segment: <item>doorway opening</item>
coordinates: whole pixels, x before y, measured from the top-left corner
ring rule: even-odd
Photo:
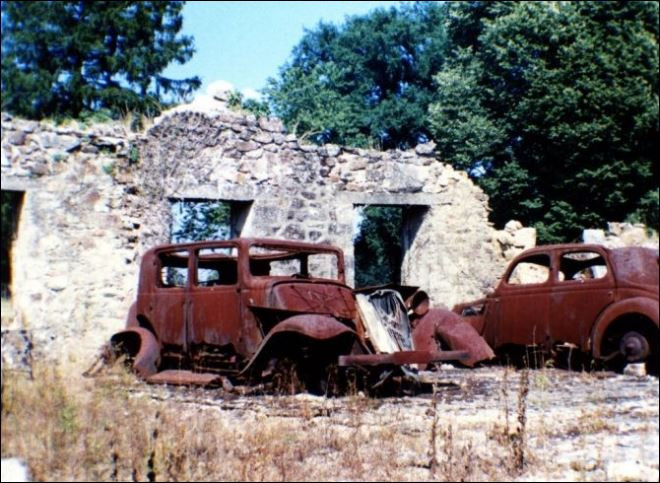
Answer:
[[[356,222],[353,236],[355,288],[370,286],[394,284],[402,284],[402,264],[406,254],[412,245],[428,207],[423,205],[355,205]]]

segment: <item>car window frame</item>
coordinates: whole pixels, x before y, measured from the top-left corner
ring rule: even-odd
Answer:
[[[553,278],[556,286],[567,287],[573,286],[577,287],[596,284],[610,283],[614,283],[614,277],[612,265],[606,252],[598,247],[588,246],[590,247],[573,247],[558,251],[554,262],[555,268]],[[588,252],[597,253],[603,259],[607,272],[603,277],[588,279],[589,278],[577,279],[568,279],[560,280],[559,277],[562,259],[565,255],[573,253],[590,253]]]
[[[531,253],[524,256],[511,262],[504,275],[501,282],[503,287],[506,287],[507,290],[522,290],[533,287],[542,287],[551,285],[553,282],[553,268],[554,262],[551,252],[534,252],[536,253]],[[513,284],[508,282],[511,276],[520,263],[525,263],[525,260],[535,257],[539,257],[544,255],[548,261],[548,277],[543,282],[535,283]]]

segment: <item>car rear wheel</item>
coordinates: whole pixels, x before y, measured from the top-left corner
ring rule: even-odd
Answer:
[[[657,329],[634,328],[623,330],[609,336],[606,340],[605,351],[603,352],[608,367],[617,372],[621,372],[627,364],[645,363],[647,373],[657,375],[658,373],[658,333]]]
[[[649,356],[651,352],[649,342],[645,336],[636,331],[631,331],[626,333],[622,336],[620,341],[619,350],[624,359],[628,363],[632,363],[645,361]]]

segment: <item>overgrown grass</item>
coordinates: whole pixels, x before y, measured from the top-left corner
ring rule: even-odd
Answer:
[[[35,480],[119,481],[230,480],[254,481],[403,480],[467,481],[524,479],[554,468],[556,462],[537,449],[559,437],[587,436],[617,429],[609,424],[605,412],[600,419],[585,411],[562,431],[545,431],[542,421],[534,421],[528,410],[530,391],[538,390],[538,372],[505,370],[499,394],[492,394],[492,412],[478,417],[457,418],[452,409],[462,402],[447,399],[441,389],[431,398],[373,399],[358,393],[334,400],[304,395],[289,396],[239,397],[211,390],[168,389],[145,385],[119,367],[90,380],[71,374],[65,367],[36,365],[31,380],[26,374],[3,370],[2,411],[2,457],[16,456],[25,459]],[[584,480],[601,467],[587,461],[583,464],[570,463],[570,471],[579,471]]]
[[[33,380],[20,373],[4,371],[2,399],[2,455],[25,458],[35,480],[121,481],[226,480],[266,481],[319,480],[420,480],[459,481],[475,477],[486,479],[500,474],[499,463],[475,455],[472,440],[462,438],[454,422],[445,420],[435,402],[422,420],[406,421],[407,414],[380,410],[381,402],[357,393],[338,400],[325,400],[330,405],[325,410],[322,398],[312,398],[308,404],[305,396],[279,396],[268,399],[274,411],[280,405],[286,416],[278,417],[250,409],[243,415],[230,417],[220,409],[222,400],[203,409],[177,400],[156,400],[150,395],[152,390],[118,367],[102,377],[91,380],[68,376],[66,368],[49,366],[34,367]],[[256,403],[268,408],[269,403],[253,398]]]

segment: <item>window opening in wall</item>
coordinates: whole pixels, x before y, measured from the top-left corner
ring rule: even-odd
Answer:
[[[180,251],[176,252],[170,252],[159,254],[159,261],[160,266],[159,275],[159,286],[163,288],[182,288],[187,286],[188,282],[188,261],[189,255],[187,251]]]
[[[207,240],[225,240],[240,236],[251,206],[252,201],[234,201],[185,198],[187,199],[171,199],[171,242],[176,243]]]
[[[396,205],[355,205],[356,223],[353,240],[354,244],[354,257],[355,287],[360,287],[389,284],[400,284],[402,280],[402,265],[406,252],[411,247],[424,215],[429,208],[425,206]]]
[[[1,190],[1,230],[2,242],[1,265],[2,278],[1,283],[2,309],[3,319],[11,311],[9,304],[5,305],[5,301],[11,297],[12,270],[11,259],[11,254],[14,241],[16,237],[18,224],[24,197],[24,192],[20,191]]]

